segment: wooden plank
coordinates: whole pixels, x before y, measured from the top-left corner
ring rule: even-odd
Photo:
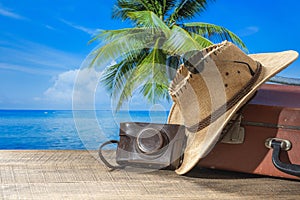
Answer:
[[[295,199],[300,197],[300,182],[291,180],[277,179],[259,176],[208,169],[200,168],[196,168],[186,176],[179,176],[171,171],[144,171],[131,169],[110,171],[97,159],[97,152],[93,151],[48,151],[0,151],[0,181],[1,185],[0,194],[0,199],[82,199],[173,199],[282,199]],[[106,155],[112,157],[110,152]]]

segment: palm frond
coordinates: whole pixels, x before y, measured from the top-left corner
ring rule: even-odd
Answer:
[[[132,70],[138,65],[139,61],[144,59],[143,58],[147,55],[147,50],[143,49],[145,50],[139,50],[134,52],[134,57],[132,56],[125,57],[123,60],[118,63],[114,65],[108,66],[102,73],[101,79],[100,80],[104,85],[111,96],[118,96],[118,92],[123,88],[131,71]]]
[[[194,17],[197,13],[199,13],[203,12],[206,8],[207,4],[209,0],[180,0],[176,6],[175,10],[174,11],[169,17],[167,21],[170,23],[172,23],[180,21],[184,19],[190,19]]]
[[[129,19],[128,14],[129,12],[133,12],[146,10],[146,8],[141,2],[133,0],[117,0],[116,4],[114,5],[112,13],[112,17],[115,19],[120,19],[124,20]]]
[[[135,22],[137,26],[142,27],[153,28],[161,30],[167,37],[170,33],[170,30],[168,26],[154,13],[150,11],[140,11],[138,12],[132,12],[128,13],[128,16]]]
[[[177,0],[158,0],[159,4],[160,3],[162,9],[162,13],[165,17],[167,13],[167,12],[171,10],[175,7]]]
[[[118,103],[116,108],[118,111],[121,107],[124,101],[127,101],[132,94],[132,92],[142,85],[140,92],[144,95],[147,100],[153,103],[155,100],[168,98],[168,82],[165,65],[166,61],[166,56],[163,52],[159,47],[160,39],[158,39],[155,44],[154,48],[150,50],[150,52],[142,59],[140,59],[140,63],[130,72],[126,82],[116,98]]]
[[[181,56],[177,55],[168,55],[167,58],[166,64],[167,70],[167,74],[168,78],[170,81],[173,80],[176,74],[177,70],[179,67],[181,63]]]
[[[166,64],[167,56],[161,48],[160,46],[161,42],[159,37],[156,42],[155,46],[145,59],[139,64],[136,70],[136,78],[137,76],[136,82],[144,84],[141,91],[146,98],[147,98],[149,102],[154,103],[156,100],[169,97],[167,90],[169,83],[168,81]]]
[[[150,80],[148,80],[143,86],[141,92],[148,100],[150,102],[153,104],[155,104],[158,100],[163,99],[170,100],[170,95],[169,97],[168,89],[169,85],[167,84],[158,83]]]
[[[118,92],[113,93],[113,100],[114,98],[117,102],[116,108],[115,109],[116,111],[120,110],[120,109],[125,101],[128,101],[129,97],[131,97],[135,88],[136,88],[136,83],[133,81],[135,77],[135,69],[130,69],[126,74],[126,80],[122,86],[124,86],[118,90]]]
[[[150,0],[151,4],[155,6],[156,10],[155,14],[158,15],[161,20],[164,20],[165,16],[166,16],[168,11],[169,11],[175,6],[176,2],[176,0]]]
[[[221,41],[227,40],[232,42],[239,46],[242,49],[247,52],[248,51],[245,44],[242,41],[239,37],[232,32],[225,28],[221,26],[216,25],[207,23],[195,22],[191,23],[187,23],[183,24],[183,28],[189,32],[198,34],[216,43],[223,42]]]
[[[108,65],[113,61],[115,61],[119,59],[124,55],[130,54],[133,57],[135,56],[131,54],[132,51],[144,49],[149,47],[150,44],[145,43],[145,39],[149,36],[149,32],[141,32],[139,33],[125,34],[125,35],[115,39],[115,40],[110,41],[110,43],[106,44],[103,46],[98,48],[89,55],[93,58],[90,64],[91,67],[107,66]]]
[[[171,10],[176,4],[176,0],[149,0],[148,2],[152,5],[153,5],[154,10],[150,10],[155,13],[161,20],[165,20],[164,19],[167,14],[167,12]]]
[[[171,34],[170,38],[166,41],[163,47],[164,50],[168,51],[168,54],[173,55],[180,55],[186,52],[194,50],[200,50],[207,46],[197,41],[186,31],[180,27],[175,25],[174,25],[171,30]]]
[[[204,48],[209,46],[213,44],[213,42],[212,42],[208,39],[198,34],[191,32],[189,33],[194,40],[198,42],[200,46]]]
[[[122,74],[126,74],[130,69],[131,71],[132,67],[131,63],[126,63],[126,61],[122,61],[118,63],[107,67],[102,73],[100,82],[101,81],[106,89],[110,94],[110,96],[113,96],[114,90],[117,90],[122,87],[123,84],[124,86],[125,76]]]
[[[156,12],[157,1],[155,0],[136,0],[134,1],[138,2],[143,5],[145,9],[143,10],[139,10],[141,11],[145,11],[145,10],[154,12],[155,14]]]
[[[150,31],[146,28],[142,27],[138,28],[140,27],[135,28],[135,27],[133,28],[127,28],[115,30],[103,30],[99,31],[99,33],[94,36],[89,42],[89,44],[98,40],[103,41],[106,43],[108,43],[112,41],[121,37],[123,37],[129,34],[131,35],[139,33],[145,33]],[[151,30],[150,32],[152,32]]]
[[[118,19],[127,20],[125,19],[130,19],[128,15],[128,13],[132,12],[143,11],[151,11],[154,13],[159,16],[159,18],[163,20],[167,13],[169,11],[175,6],[177,1],[175,0],[118,0],[114,6],[113,9],[113,15],[112,13],[113,18]]]

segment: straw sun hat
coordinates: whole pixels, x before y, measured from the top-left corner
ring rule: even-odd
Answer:
[[[186,148],[184,152],[184,157],[181,167],[175,171],[179,174],[185,174],[197,164],[199,160],[207,155],[220,138],[221,133],[226,124],[231,120],[236,112],[254,95],[256,90],[265,82],[270,78],[285,68],[298,58],[298,53],[294,51],[287,51],[276,53],[268,53],[247,55],[232,43],[226,41],[216,45],[214,45],[200,51],[195,51],[186,56],[184,65],[179,68],[175,77],[170,86],[169,91],[174,102],[170,112],[168,122],[171,124],[184,124],[187,128],[187,133],[188,139]]]

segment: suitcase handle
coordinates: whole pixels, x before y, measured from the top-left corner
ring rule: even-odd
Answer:
[[[273,148],[272,159],[272,161],[275,167],[281,171],[295,176],[300,176],[300,165],[285,163],[280,160],[280,154],[281,150],[287,151],[291,149],[291,142],[287,140],[285,140],[274,138],[268,138],[266,142],[266,146],[269,148]]]

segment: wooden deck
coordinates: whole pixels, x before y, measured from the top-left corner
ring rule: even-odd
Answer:
[[[80,151],[0,151],[0,178],[1,186],[0,199],[91,199],[152,199],[250,199],[300,199],[300,182],[296,181],[279,179],[206,169],[195,169],[186,176],[178,176],[173,171],[137,172],[121,170],[110,171],[101,163],[96,158],[96,152]]]

